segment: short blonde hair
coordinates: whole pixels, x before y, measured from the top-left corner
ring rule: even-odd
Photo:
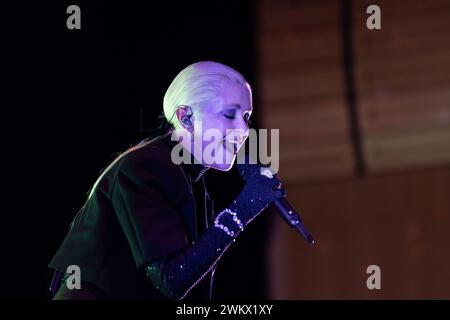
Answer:
[[[163,102],[164,115],[169,124],[176,127],[177,122],[174,115],[178,106],[185,105],[195,108],[201,108],[206,107],[212,102],[216,100],[220,82],[226,79],[236,82],[247,88],[251,97],[251,90],[250,86],[242,75],[237,71],[221,63],[210,61],[201,61],[190,65],[181,71],[174,79],[166,91]]]

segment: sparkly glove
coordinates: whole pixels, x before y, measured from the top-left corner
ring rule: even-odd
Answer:
[[[284,196],[284,192],[280,187],[280,183],[276,177],[272,177],[269,171],[262,171],[259,165],[247,165],[237,165],[238,170],[242,177],[246,180],[246,184],[241,192],[231,205],[219,214],[212,225],[203,232],[196,241],[182,250],[161,259],[145,265],[144,270],[146,275],[158,290],[170,298],[182,300],[215,266],[223,254],[247,224],[266,208],[271,202]]]
[[[257,164],[237,164],[237,170],[246,182],[244,188],[228,208],[218,215],[215,221],[215,225],[227,232],[232,236],[236,235],[251,221],[257,216],[271,203],[277,199],[284,197],[285,191],[281,188],[281,184],[277,177],[272,174],[269,168],[264,168]]]

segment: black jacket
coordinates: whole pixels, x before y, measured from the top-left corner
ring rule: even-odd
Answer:
[[[80,267],[82,280],[94,285],[104,291],[110,298],[127,299],[166,299],[145,276],[141,270],[144,265],[183,248],[196,239],[204,221],[213,218],[212,212],[209,216],[202,216],[212,209],[212,200],[206,196],[206,211],[197,204],[198,209],[196,215],[196,197],[196,189],[205,191],[203,177],[199,178],[201,165],[175,165],[171,159],[172,141],[166,136],[127,154],[120,158],[101,180],[92,196],[81,209],[64,241],[48,266],[64,273],[69,265],[76,265]],[[208,298],[210,294],[210,276],[190,294],[194,298]]]

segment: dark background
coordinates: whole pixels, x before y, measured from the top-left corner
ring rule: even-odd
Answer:
[[[148,135],[147,130],[158,126],[164,92],[179,71],[193,62],[204,60],[214,60],[236,68],[253,84],[255,67],[253,34],[256,21],[251,1],[205,1],[173,2],[149,1],[141,3],[101,1],[57,1],[53,3],[23,4],[5,11],[8,16],[8,43],[5,47],[8,84],[5,91],[8,96],[5,100],[6,126],[6,158],[4,186],[7,191],[3,206],[2,277],[0,296],[11,298],[45,298],[50,275],[47,265],[67,232],[69,224],[84,201],[88,190],[102,169],[119,153]],[[263,251],[265,246],[265,229],[270,218],[266,216],[254,223],[240,240],[240,245],[231,247],[216,272],[216,298],[264,298],[265,291]],[[67,30],[66,25],[66,7],[75,3],[81,7],[81,30]],[[210,176],[214,186],[236,182],[235,173],[228,175],[218,173]],[[222,186],[222,202],[234,195],[237,188],[228,188],[225,193]],[[253,115],[258,119],[257,107]]]

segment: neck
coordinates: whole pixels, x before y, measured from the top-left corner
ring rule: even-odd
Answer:
[[[194,182],[198,181],[210,167],[202,164],[201,150],[202,150],[201,146],[194,142],[195,139],[192,139],[188,131],[184,130],[175,130],[171,133],[173,135],[171,139],[172,147],[177,146],[175,145],[180,144],[183,150],[181,151],[183,156],[183,160],[181,164],[191,175]]]

